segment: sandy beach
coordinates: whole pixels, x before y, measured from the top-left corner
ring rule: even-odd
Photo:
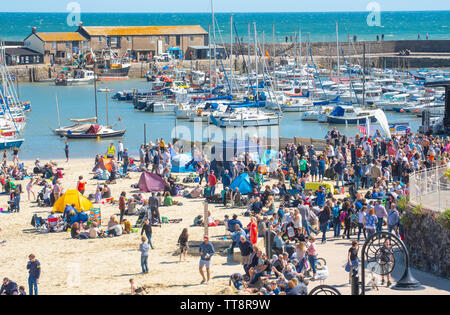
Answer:
[[[218,251],[212,260],[212,279],[208,285],[200,284],[201,278],[198,272],[199,257],[195,255],[188,255],[187,261],[179,263],[177,253],[177,241],[183,227],[189,229],[190,241],[201,241],[204,230],[200,227],[192,227],[194,217],[203,213],[203,199],[190,200],[180,197],[173,198],[181,202],[183,206],[160,207],[160,215],[172,219],[182,219],[181,223],[163,224],[161,228],[154,226],[152,240],[155,250],[150,250],[149,263],[150,272],[145,275],[141,274],[139,245],[140,241],[140,232],[113,238],[81,240],[71,239],[70,233],[54,233],[42,234],[35,232],[30,223],[34,213],[46,218],[52,209],[40,207],[36,204],[28,201],[25,187],[28,180],[15,183],[21,183],[24,191],[21,197],[21,213],[0,213],[0,241],[7,240],[6,244],[0,247],[0,277],[7,277],[28,289],[26,264],[30,253],[35,254],[42,267],[42,273],[39,285],[39,294],[94,294],[130,294],[129,278],[134,278],[137,286],[144,286],[148,294],[194,295],[231,294],[235,291],[228,286],[228,278],[233,272],[243,272],[241,265],[232,261],[231,257]],[[330,230],[327,244],[322,245],[318,242],[319,257],[326,258],[329,276],[325,283],[336,287],[344,294],[350,294],[348,276],[343,267],[352,240],[334,239]],[[75,189],[79,175],[83,175],[88,182],[85,195],[93,193],[99,181],[93,179],[92,170],[94,159],[78,159],[67,162],[57,159],[58,167],[64,168],[63,189]],[[448,295],[450,291],[450,281],[414,270],[413,274],[425,287],[424,291],[405,292],[409,294],[441,294]],[[117,180],[117,184],[111,185],[112,196],[117,200],[121,192],[126,191],[128,197],[137,190],[130,185],[138,183],[140,173],[131,172],[130,179]],[[238,214],[244,225],[248,224],[249,219],[242,216],[244,209],[232,209],[217,205],[208,205],[215,219],[223,220],[225,214],[231,215]],[[101,205],[103,228],[111,215],[119,213],[117,205],[106,204]],[[211,241],[215,241],[226,232],[224,226],[210,228]],[[380,291],[374,294],[406,294],[402,292],[380,287]],[[0,195],[0,207],[7,208],[7,195]],[[32,172],[34,161],[26,161],[25,166]],[[125,216],[134,225],[138,216]],[[310,291],[320,282],[311,282],[308,287]],[[36,193],[41,188],[35,187]],[[150,194],[143,194],[147,199]],[[188,184],[191,188],[195,184]]]

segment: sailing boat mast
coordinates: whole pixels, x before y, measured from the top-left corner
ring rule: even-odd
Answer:
[[[258,84],[259,86],[258,77],[258,56],[257,51],[258,53],[257,42],[257,35],[256,22],[253,22],[254,26],[254,30],[255,34],[254,33],[255,39],[254,37],[255,43],[255,63],[256,81],[255,99],[256,100],[258,96]]]
[[[340,60],[339,43],[339,37],[338,26],[338,22],[336,22],[336,35],[337,53],[337,65],[338,83],[338,95],[342,94],[340,92]]]
[[[230,75],[231,87],[231,91],[230,91],[232,94],[233,84],[233,16],[231,13],[230,20]]]
[[[217,65],[217,59],[216,61],[217,56],[217,52],[215,34],[215,16],[214,11],[213,0],[211,0],[212,21],[213,30],[213,34],[214,52],[214,82],[217,87],[216,77]]]
[[[247,73],[248,79],[248,95],[250,95],[251,81],[250,76],[251,70],[251,53],[250,49],[251,35],[251,25],[252,24],[248,23],[248,65],[247,70],[248,68],[248,75]]]
[[[209,79],[210,95],[212,95],[212,67],[211,63],[212,55],[211,57],[212,52],[211,47],[211,26],[210,24],[208,29],[209,49]]]
[[[57,94],[55,94],[56,100],[57,111],[58,127],[61,128],[60,118],[60,114],[59,105]]]

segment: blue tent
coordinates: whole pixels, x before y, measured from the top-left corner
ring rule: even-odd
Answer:
[[[234,190],[234,189],[238,188],[241,194],[248,194],[252,192],[252,187],[250,181],[249,175],[246,173],[242,173],[244,174],[239,175],[232,183],[229,188]]]

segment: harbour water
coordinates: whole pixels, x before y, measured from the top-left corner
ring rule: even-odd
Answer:
[[[380,26],[368,26],[367,19],[370,12],[322,12],[256,13],[234,13],[234,19],[239,37],[247,41],[247,27],[248,23],[256,22],[260,33],[264,32],[267,41],[272,41],[273,25],[275,25],[275,36],[277,42],[282,42],[300,29],[305,36],[308,31],[311,41],[335,41],[335,23],[338,21],[343,42],[347,40],[346,34],[357,35],[359,40],[375,40],[377,35],[385,34],[385,40],[415,40],[421,33],[421,38],[425,39],[428,32],[430,39],[450,39],[450,11],[402,12],[395,12],[381,11],[380,16]],[[80,18],[84,25],[108,26],[165,25],[195,25],[200,24],[206,31],[211,23],[211,15],[207,13],[81,13]],[[68,13],[10,13],[0,12],[0,39],[5,40],[22,40],[31,33],[31,28],[36,26],[39,32],[51,32],[74,31],[78,27],[68,25],[67,21]],[[216,30],[216,39],[218,43],[229,42],[230,23],[230,13],[217,13],[216,18],[218,26]]]
[[[65,126],[73,124],[67,119],[72,118],[86,118],[95,116],[94,86],[57,87],[52,83],[37,83],[19,85],[20,99],[32,101],[32,111],[28,113],[27,126],[23,134],[25,141],[20,150],[20,158],[25,159],[32,159],[36,158],[49,159],[64,158],[64,139],[54,135],[52,129],[58,127],[58,118],[56,106],[56,94],[59,102],[61,125]],[[175,124],[175,114],[157,114],[138,111],[134,109],[132,103],[114,101],[108,95],[109,123],[118,127],[126,126],[127,131],[122,141],[132,154],[137,154],[139,146],[144,142],[144,123],[147,131],[146,137],[147,141],[163,138],[169,140],[174,136]],[[272,133],[273,138],[279,136],[288,138],[297,137],[309,137],[323,139],[327,131],[332,129],[332,125],[313,122],[305,122],[300,120],[301,113],[284,113],[280,123],[280,129]],[[97,153],[104,153],[107,146],[112,140],[106,139],[102,140],[69,140],[71,158],[91,158]],[[132,80],[103,83],[99,83],[98,89],[107,88],[117,91],[135,88],[140,89],[149,88],[149,84],[143,79]],[[413,131],[417,130],[421,120],[410,115],[386,112],[389,123],[409,122]],[[106,93],[97,92],[99,122],[106,125]],[[189,132],[194,135],[194,123],[177,120],[177,137],[186,137]],[[338,130],[349,136],[353,136],[360,131],[357,126],[336,126]],[[252,137],[265,135],[266,130],[258,130]],[[208,134],[203,125],[203,140],[207,140]],[[113,139],[116,143],[119,139]],[[118,117],[122,118],[120,123]],[[235,131],[239,134],[240,130]]]

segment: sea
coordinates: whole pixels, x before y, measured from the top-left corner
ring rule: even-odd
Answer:
[[[380,13],[362,12],[325,12],[299,13],[295,12],[279,13],[216,13],[216,40],[217,44],[230,42],[230,14],[234,16],[233,37],[248,41],[248,24],[255,22],[260,42],[264,31],[264,40],[271,43],[273,39],[273,26],[275,26],[275,42],[282,42],[293,37],[301,31],[303,40],[307,38],[308,34],[311,41],[336,41],[336,21],[339,26],[340,40],[347,41],[347,35],[356,35],[358,40],[376,40],[376,36],[385,35],[385,40],[415,40],[421,33],[421,39],[425,39],[427,32],[430,39],[450,39],[450,11],[397,12],[381,11]],[[86,26],[115,26],[166,25],[200,25],[207,31],[212,23],[211,14],[207,13],[81,13],[79,19]],[[0,39],[4,41],[21,41],[31,33],[32,27],[36,27],[39,32],[75,31],[79,25],[73,25],[76,20],[70,13],[12,13],[0,12]]]
[[[232,35],[246,41],[248,32],[248,24],[255,22],[261,40],[263,30],[267,41],[272,41],[272,33],[274,24],[276,41],[283,42],[301,30],[304,39],[308,34],[311,41],[334,41],[336,37],[336,22],[339,23],[340,40],[347,41],[345,34],[358,36],[358,40],[375,40],[377,35],[385,34],[385,40],[415,40],[420,32],[423,39],[428,32],[429,39],[450,39],[450,11],[429,11],[425,12],[380,12],[379,26],[368,26],[368,12],[310,13],[233,13],[234,25]],[[85,118],[95,116],[94,86],[58,87],[51,83],[19,84],[20,99],[32,101],[32,111],[28,113],[27,126],[21,135],[25,140],[20,151],[20,158],[25,159],[53,159],[64,158],[64,139],[54,135],[52,130],[58,127],[58,116],[56,106],[56,97],[58,97],[60,125],[65,126],[72,124],[68,118]],[[101,124],[106,124],[106,120],[117,129],[124,127],[128,130],[122,140],[132,154],[137,154],[140,144],[162,137],[167,140],[175,136],[179,138],[193,138],[198,128],[194,128],[193,124],[185,121],[176,121],[174,114],[153,114],[135,110],[132,104],[108,100],[108,112],[106,108],[106,95],[98,92],[98,116]],[[211,22],[211,15],[206,13],[82,13],[80,19],[84,25],[98,26],[119,25],[186,25],[201,24],[207,31]],[[4,41],[21,41],[30,34],[32,27],[37,27],[38,32],[65,31],[74,31],[78,27],[68,25],[68,13],[0,13],[0,39]],[[258,136],[281,137],[291,138],[295,136],[302,137],[323,138],[332,127],[327,124],[319,124],[315,122],[301,122],[299,113],[284,113],[278,130],[245,130],[250,137]],[[71,140],[69,144],[71,158],[89,158],[98,153],[104,153],[111,140]],[[216,13],[216,43],[229,42],[230,34],[230,13]],[[150,88],[144,78],[124,81],[99,83],[99,88],[108,88],[117,91],[136,88],[141,89]],[[387,113],[389,123],[409,122],[413,131],[417,130],[421,120],[407,115]],[[353,136],[359,131],[357,126],[338,126],[337,129],[349,136]],[[217,136],[201,128],[199,139],[204,140]],[[236,136],[242,131],[236,131]]]

